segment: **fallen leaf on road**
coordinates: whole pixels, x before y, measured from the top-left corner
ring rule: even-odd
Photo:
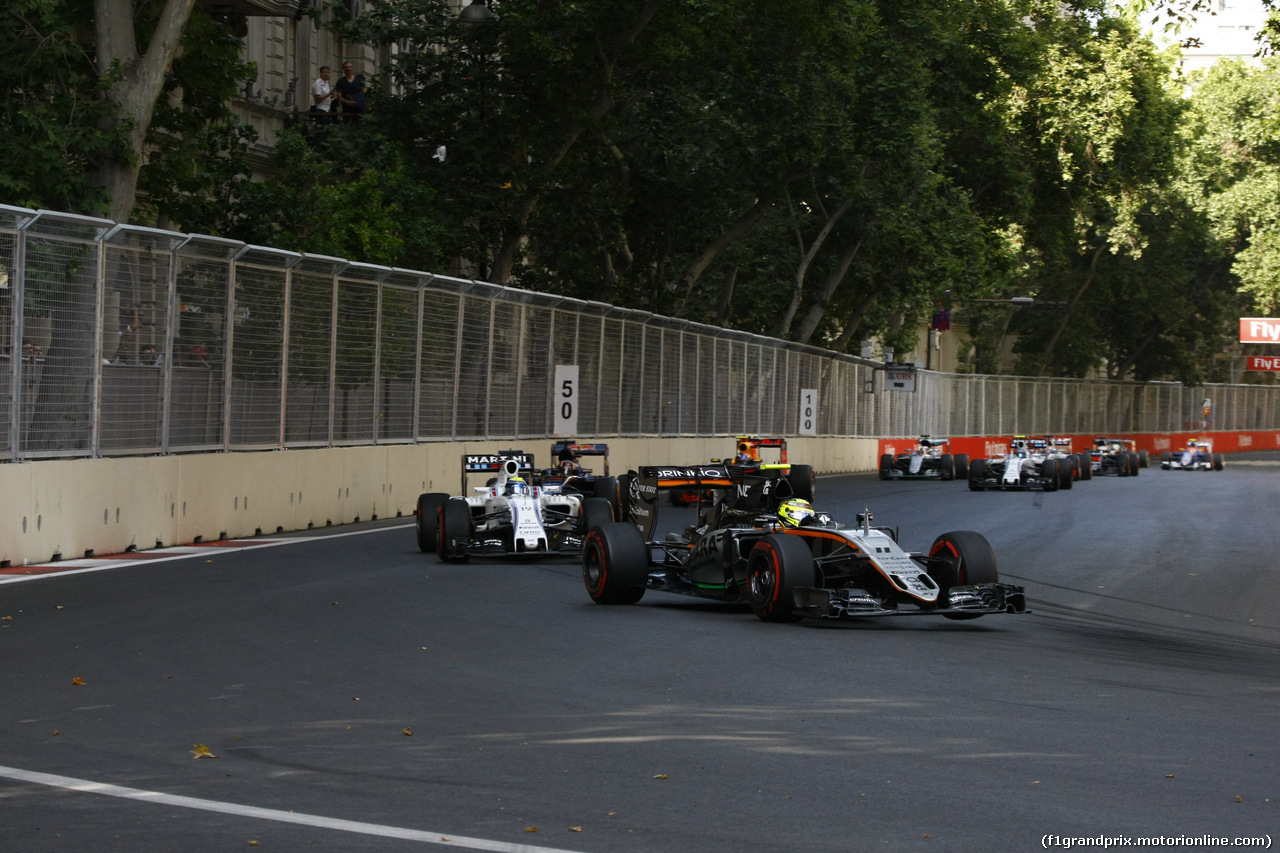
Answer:
[[[205,744],[196,744],[194,749],[191,751],[195,759],[204,758],[217,758]]]
[[[76,686],[82,686],[86,683],[82,677],[74,677],[72,683]]]
[[[407,727],[402,730],[402,735],[408,736],[412,736],[413,732],[410,727]]]

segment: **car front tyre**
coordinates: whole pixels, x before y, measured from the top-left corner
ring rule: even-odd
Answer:
[[[884,454],[880,456],[879,467],[879,478],[882,480],[890,480],[893,467],[894,459],[892,455]]]
[[[417,503],[416,520],[417,543],[421,551],[425,553],[434,553],[438,550],[439,530],[439,506],[450,497],[443,493],[426,493],[419,496]]]
[[[990,544],[982,534],[972,531],[955,531],[938,535],[928,554],[935,559],[929,569],[929,574],[939,585],[939,603],[945,607],[949,591],[952,586],[999,583],[999,575],[996,557]],[[972,613],[945,613],[949,619],[972,619],[983,615]]]
[[[984,491],[983,479],[985,471],[985,460],[980,459],[970,462],[968,482],[970,491]]]
[[[795,588],[813,586],[816,580],[816,568],[809,546],[801,537],[784,534],[771,534],[762,538],[749,553],[746,577],[748,600],[758,619],[770,622],[794,622],[800,618],[795,612]]]
[[[642,598],[645,592],[649,562],[648,550],[643,536],[635,525],[623,522],[604,524],[594,527],[588,532],[583,550],[582,563],[584,584],[592,600],[599,604],[634,604]]]
[[[469,505],[463,499],[448,499],[439,506],[439,530],[438,553],[441,559],[447,561],[466,560],[469,556],[467,549],[472,532],[472,523]]]

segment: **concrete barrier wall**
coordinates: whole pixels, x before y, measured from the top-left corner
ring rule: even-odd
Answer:
[[[538,466],[551,466],[549,439],[535,441],[441,443],[138,457],[32,461],[0,465],[0,565],[16,566],[158,547],[412,515],[422,491],[461,492],[461,455],[517,448],[533,453]],[[711,438],[610,438],[610,472],[616,475],[646,463],[692,464],[733,454],[733,437]],[[817,474],[875,470],[879,447],[875,439],[809,438],[788,438],[790,461],[812,465]],[[594,458],[586,463],[599,474],[603,467]]]

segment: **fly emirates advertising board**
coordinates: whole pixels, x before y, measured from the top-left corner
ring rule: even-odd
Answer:
[[[1258,318],[1240,318],[1240,343],[1280,344],[1280,319]],[[1280,357],[1270,356],[1248,356],[1246,365],[1248,371],[1280,371]]]

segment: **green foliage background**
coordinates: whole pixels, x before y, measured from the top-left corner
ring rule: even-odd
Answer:
[[[387,0],[337,23],[346,39],[398,47],[371,80],[372,110],[363,123],[281,135],[269,176],[250,181],[250,132],[228,108],[246,71],[233,21],[196,11],[153,124],[136,219],[295,250],[423,270],[463,270],[478,277],[852,351],[868,336],[909,352],[918,326],[941,307],[956,309],[973,341],[966,369],[994,372],[1004,334],[1017,331],[1019,372],[1196,381],[1219,378],[1237,315],[1273,312],[1280,301],[1280,66],[1224,64],[1195,81],[1177,75],[1174,55],[1144,37],[1139,14],[1197,11],[1193,1],[1117,7],[1097,0],[639,0],[502,0],[493,21],[464,27],[441,0]],[[89,0],[14,0],[2,30],[20,96],[0,105],[0,126],[25,154],[0,167],[0,189],[9,203],[90,213],[105,202],[88,178],[95,158],[112,156],[119,140],[97,129],[115,114],[92,67],[83,26]],[[974,302],[1017,295],[1062,304],[1064,311],[1015,311]],[[157,9],[143,3],[139,27]]]

